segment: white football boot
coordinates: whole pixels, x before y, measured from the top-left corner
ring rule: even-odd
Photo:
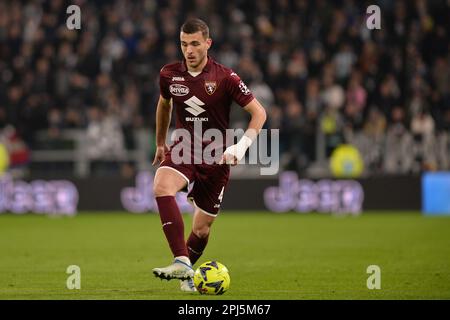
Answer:
[[[174,279],[187,280],[193,278],[194,274],[194,271],[188,258],[186,257],[176,257],[171,265],[161,268],[155,268],[152,270],[154,275],[159,278],[169,280]]]
[[[193,279],[190,279],[186,280],[181,280],[180,283],[180,287],[181,291],[188,292],[197,292],[197,290],[194,284]]]

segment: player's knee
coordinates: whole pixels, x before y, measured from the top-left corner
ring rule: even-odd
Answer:
[[[153,189],[154,195],[155,197],[168,196],[174,196],[176,193],[176,191],[172,190],[174,188],[171,188],[168,184],[162,183],[158,183],[158,182],[154,184]]]
[[[210,232],[210,225],[205,224],[205,225],[198,226],[194,226],[193,231],[193,232],[196,236],[200,238],[204,238],[208,237],[208,236]]]

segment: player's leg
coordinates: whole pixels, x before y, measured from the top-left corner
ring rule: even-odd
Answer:
[[[187,247],[190,260],[193,266],[196,263],[202,254],[208,242],[211,227],[216,217],[206,213],[197,207],[195,210],[193,219],[192,230],[187,241]]]
[[[157,268],[153,269],[153,273],[158,277],[170,280],[174,278],[183,279],[187,279],[193,277],[193,271],[188,257],[188,253],[184,237],[184,225],[180,210],[175,200],[176,193],[186,187],[189,181],[187,177],[182,173],[170,167],[160,167],[157,171],[154,181],[154,193],[158,207],[163,230],[172,252],[174,256],[174,263],[164,268]]]
[[[193,219],[192,230],[189,237],[187,241],[187,247],[189,255],[190,260],[193,266],[195,264],[202,254],[208,242],[211,226],[214,222],[215,216],[210,215],[201,210],[201,209],[196,206]],[[197,291],[195,287],[192,278],[181,282],[181,290],[187,292],[193,292]]]
[[[200,257],[208,242],[211,227],[219,211],[223,197],[224,191],[228,181],[229,175],[229,166],[206,166],[197,166],[196,179],[193,187],[188,197],[195,207],[192,231],[188,239],[187,244],[189,256],[193,265]],[[194,291],[192,280],[182,281],[181,288],[184,291]]]
[[[196,176],[194,185],[187,199],[191,201],[195,208],[192,231],[188,239],[187,244],[189,256],[193,265],[200,257],[208,242],[211,227],[219,211],[225,188],[227,184],[229,176],[229,166],[207,165],[196,167]],[[186,291],[196,291],[191,278],[190,280],[182,281],[181,286],[181,290]]]

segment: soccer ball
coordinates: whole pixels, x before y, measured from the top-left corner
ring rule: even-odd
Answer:
[[[223,264],[217,261],[209,261],[200,265],[195,272],[193,280],[194,280],[194,284],[200,294],[219,295],[223,294],[229,289],[230,283],[230,278],[228,270]]]

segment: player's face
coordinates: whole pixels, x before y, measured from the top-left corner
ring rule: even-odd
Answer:
[[[191,70],[195,70],[200,67],[203,67],[203,64],[206,63],[207,52],[211,45],[212,41],[210,38],[205,39],[200,31],[190,34],[182,32],[180,34],[181,48],[188,67]]]

